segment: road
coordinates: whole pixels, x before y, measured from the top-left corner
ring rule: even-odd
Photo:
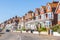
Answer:
[[[60,37],[55,37],[51,36],[41,35],[40,36],[38,35],[26,33],[21,33],[23,34],[19,33],[9,32],[6,33],[1,35],[3,36],[0,37],[0,40],[60,40]]]

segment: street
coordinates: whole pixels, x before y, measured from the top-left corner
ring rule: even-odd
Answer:
[[[4,34],[1,35],[3,36],[0,36],[0,40],[60,40],[60,37],[56,37],[44,35],[39,35],[41,36],[34,34],[29,33],[31,34],[28,33],[21,33],[17,32],[19,33],[12,32],[8,32]]]

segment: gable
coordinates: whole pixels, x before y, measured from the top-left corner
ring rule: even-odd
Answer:
[[[46,12],[51,12],[52,11],[51,6],[51,5],[53,5],[48,3],[46,7]]]
[[[60,4],[59,2],[56,10],[56,13],[59,14],[60,12]]]
[[[35,16],[38,16],[40,13],[40,9],[38,8],[36,8],[35,12]]]
[[[41,6],[40,10],[40,14],[43,14],[44,12],[44,10]]]

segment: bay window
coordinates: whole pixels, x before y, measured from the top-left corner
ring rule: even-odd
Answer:
[[[45,24],[46,27],[50,27],[51,25],[51,21],[46,21]]]
[[[53,17],[53,13],[49,12],[49,14],[48,12],[46,16],[48,19],[52,19]]]

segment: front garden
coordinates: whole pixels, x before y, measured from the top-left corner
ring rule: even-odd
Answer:
[[[56,24],[58,25],[53,26],[52,28],[53,32],[57,32],[60,33],[60,25]]]

